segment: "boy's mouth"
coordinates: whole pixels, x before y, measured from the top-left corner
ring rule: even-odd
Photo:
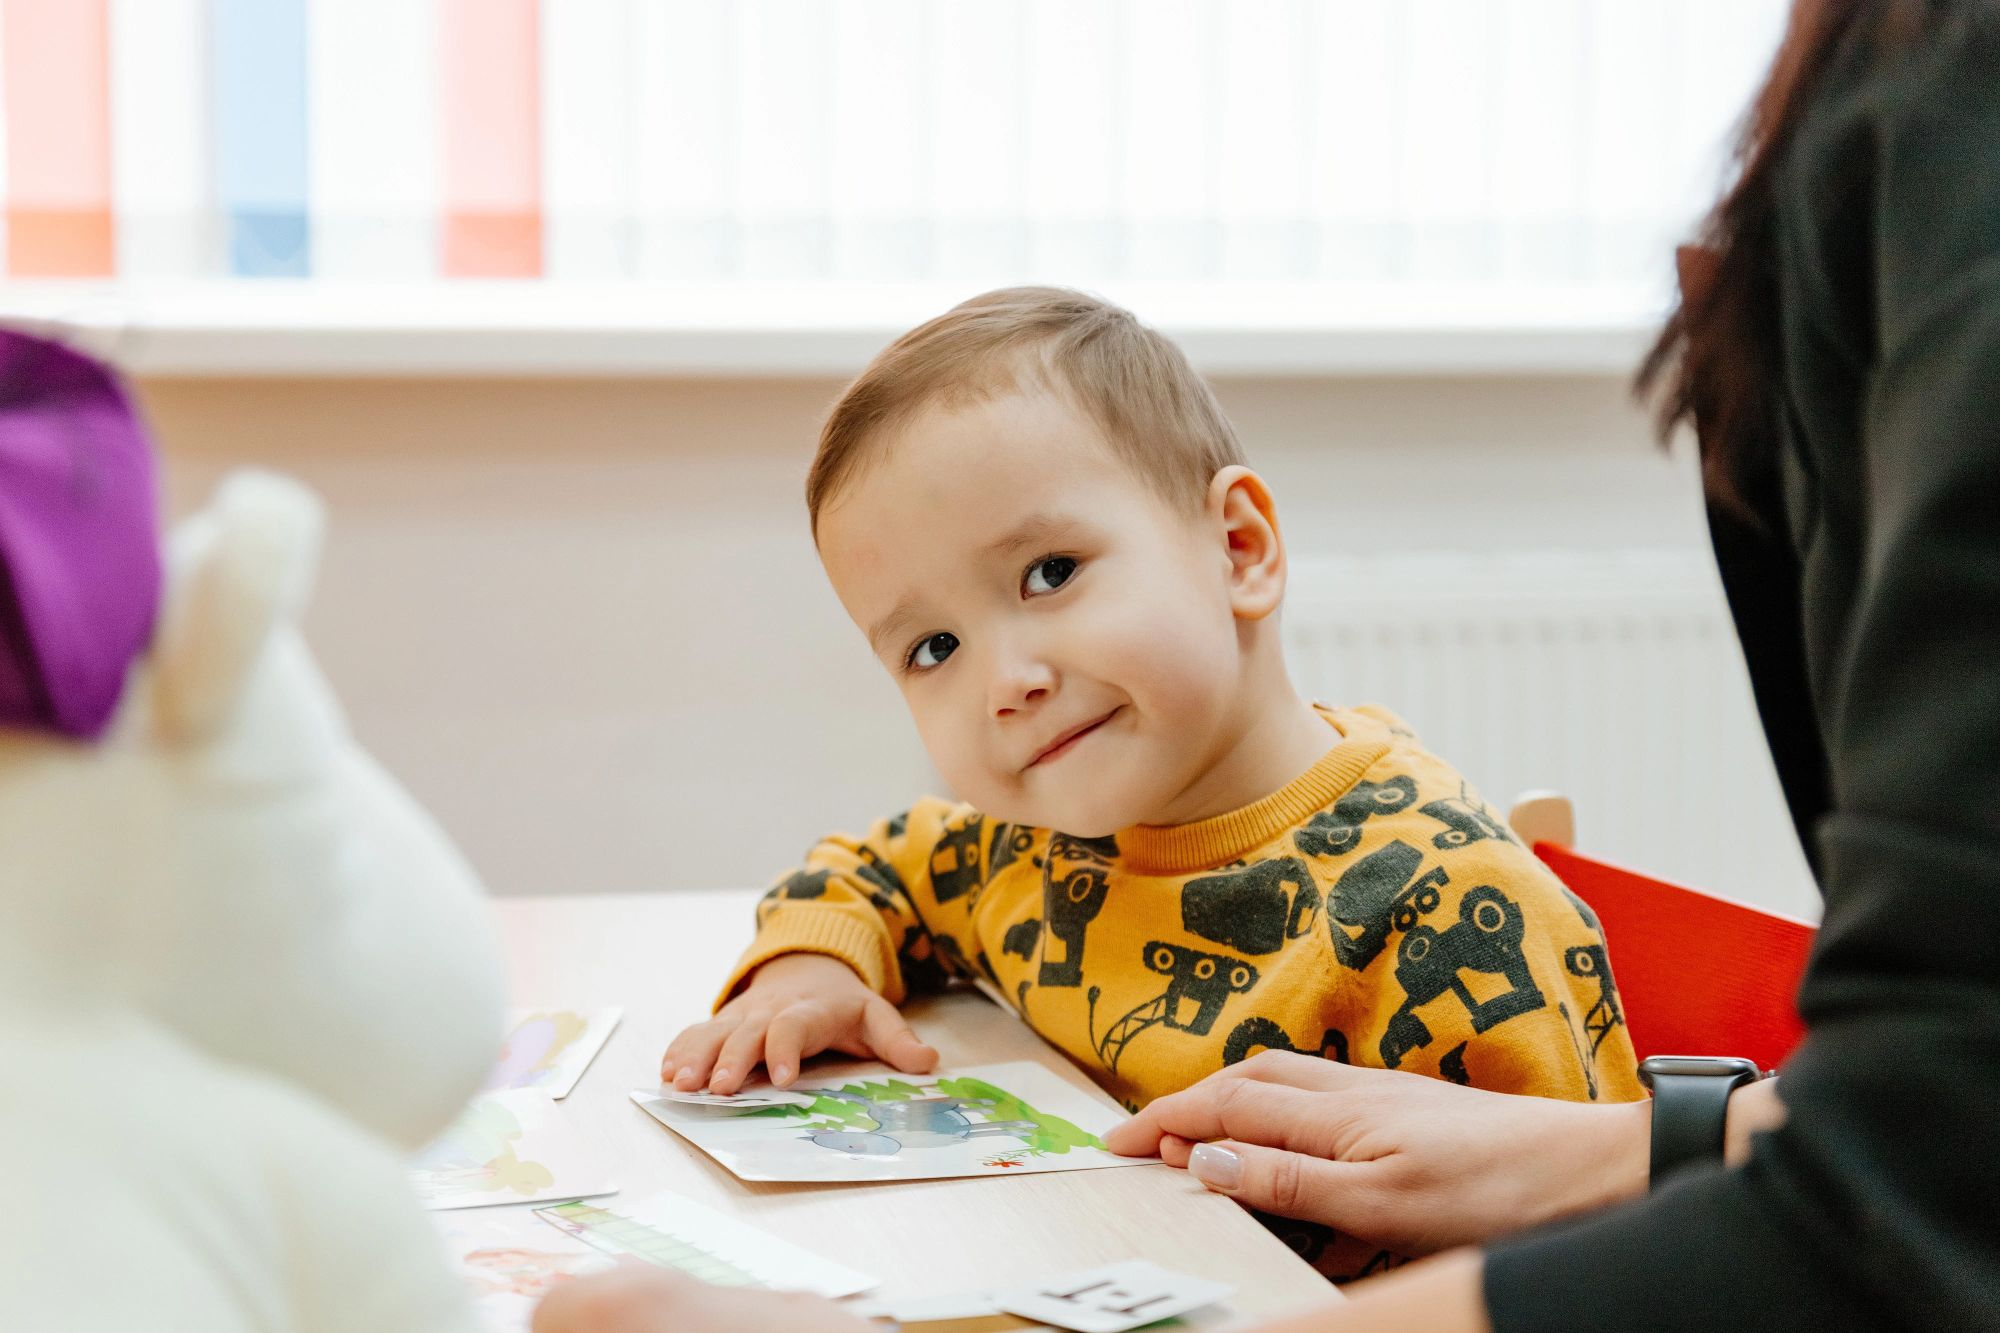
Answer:
[[[1075,743],[1101,726],[1122,711],[1122,705],[1101,716],[1062,733],[1036,754],[1025,767],[1031,768],[1060,757],[1071,749]]]

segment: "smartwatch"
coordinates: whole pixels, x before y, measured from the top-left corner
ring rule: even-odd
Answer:
[[[1652,1131],[1650,1157],[1650,1181],[1653,1188],[1683,1167],[1723,1159],[1728,1101],[1735,1088],[1763,1077],[1757,1065],[1748,1059],[1688,1056],[1652,1056],[1639,1064],[1639,1078],[1652,1092]]]

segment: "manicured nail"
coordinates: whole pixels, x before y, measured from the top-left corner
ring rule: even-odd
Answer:
[[[772,1083],[782,1085],[790,1079],[792,1072],[788,1065],[779,1064],[770,1067],[769,1073]]]
[[[1242,1158],[1235,1152],[1218,1144],[1204,1144],[1194,1146],[1189,1159],[1189,1170],[1205,1184],[1224,1192],[1232,1191],[1240,1184],[1243,1168]]]

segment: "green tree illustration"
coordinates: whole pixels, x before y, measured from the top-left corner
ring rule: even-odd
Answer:
[[[991,1121],[1026,1121],[1038,1126],[1034,1132],[1023,1135],[1028,1152],[1035,1156],[1060,1155],[1078,1147],[1104,1148],[1102,1140],[1059,1117],[1044,1113],[1014,1094],[983,1080],[969,1077],[943,1078],[934,1084],[920,1085],[903,1080],[865,1081],[844,1085],[838,1090],[881,1103],[941,1094],[970,1102],[992,1103],[979,1109],[984,1119]],[[783,1105],[739,1112],[738,1118],[765,1118],[802,1122],[809,1132],[873,1129],[873,1122],[859,1105],[839,1098],[816,1095],[811,1106]]]

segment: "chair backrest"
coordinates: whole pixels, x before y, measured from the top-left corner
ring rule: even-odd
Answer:
[[[1599,916],[1629,1032],[1639,1058],[1668,1054],[1742,1056],[1767,1069],[1777,1067],[1804,1036],[1796,1006],[1796,995],[1816,931],[1810,924],[1696,891],[1578,854],[1569,848],[1546,841],[1533,844],[1535,853]]]

